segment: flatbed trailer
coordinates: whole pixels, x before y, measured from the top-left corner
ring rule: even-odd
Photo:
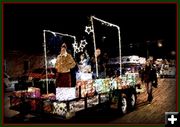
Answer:
[[[126,114],[128,112],[126,111],[131,111],[135,108],[136,102],[136,85],[128,85],[120,88],[114,89],[104,93],[96,93],[92,96],[88,96],[82,97],[80,96],[76,98],[69,100],[59,101],[55,99],[51,100],[52,99],[35,98],[29,97],[24,94],[20,96],[12,96],[14,95],[9,96],[10,100],[10,109],[13,110],[20,112],[22,114],[30,114],[40,116],[46,115],[47,116],[56,117],[64,119],[68,119],[73,117],[77,113],[81,111],[85,111],[95,109],[99,109],[106,110],[111,108],[116,109],[122,114]],[[78,92],[81,93],[81,87]],[[26,92],[28,91],[23,91]]]

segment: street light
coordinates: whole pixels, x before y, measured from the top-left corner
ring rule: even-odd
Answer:
[[[154,41],[150,41],[150,40],[148,40],[146,41],[147,51],[146,52],[147,53],[147,60],[149,57],[150,56],[149,50],[150,50],[150,46],[151,46],[151,44],[153,44],[152,46],[155,46],[156,47],[155,45],[157,45],[158,48],[162,48],[163,47],[163,40],[154,40]],[[156,44],[154,45],[154,44]]]
[[[177,53],[175,51],[171,51],[171,55],[175,56],[174,55]]]
[[[157,42],[159,43],[157,44],[160,49],[163,45],[162,42],[164,40],[158,40]]]

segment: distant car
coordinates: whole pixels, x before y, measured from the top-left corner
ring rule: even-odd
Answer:
[[[42,79],[46,79],[46,70],[43,68],[39,68],[35,69],[31,72],[28,74],[28,79],[29,81],[37,79],[38,80]],[[48,68],[47,71],[47,78],[50,79],[55,79],[56,77],[56,69],[54,68]]]
[[[176,67],[174,65],[170,65],[166,67],[161,67],[160,74],[161,79],[163,77],[170,77],[174,78],[176,74]]]

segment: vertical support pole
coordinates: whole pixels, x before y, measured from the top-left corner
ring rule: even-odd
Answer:
[[[93,17],[92,15],[90,19],[92,27],[93,39],[94,47],[94,51],[96,51],[96,44],[95,35],[94,28]],[[98,68],[97,57],[95,57],[96,71],[96,77],[98,78],[99,77],[98,72]]]
[[[76,37],[72,37],[74,38],[74,43],[76,43]],[[75,53],[76,55],[75,50],[73,54],[73,55],[75,59]]]
[[[46,92],[48,95],[48,82],[47,69],[47,56],[46,52],[47,54],[46,47],[46,38],[45,34],[46,30],[43,31],[44,43],[44,50],[45,64],[45,68],[46,72],[45,70],[46,74],[46,81],[45,79],[46,85]]]
[[[122,64],[121,61],[122,63],[121,50],[121,39],[120,32],[120,28],[121,27],[117,26],[118,32],[119,46],[119,56],[120,70],[120,77],[122,74]]]

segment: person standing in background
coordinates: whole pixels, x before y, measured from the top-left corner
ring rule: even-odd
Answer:
[[[70,70],[75,67],[76,64],[72,56],[70,55],[72,54],[67,53],[67,47],[65,43],[63,43],[61,47],[61,49],[60,53],[57,57],[56,63],[55,66],[56,70],[57,68],[56,83],[56,87],[71,87],[71,75]]]
[[[144,82],[146,83],[146,87],[148,96],[147,100],[150,104],[151,103],[153,99],[152,92],[152,84],[153,80],[152,71],[152,66],[150,62],[151,61],[147,61],[145,66],[144,75]]]
[[[93,72],[93,77],[94,79],[99,78],[105,78],[105,64],[102,54],[101,56],[101,51],[98,47],[95,51],[95,53],[93,57],[91,59],[91,65]],[[96,60],[97,58],[97,62],[98,66],[97,65],[98,69],[98,77],[96,77]]]

